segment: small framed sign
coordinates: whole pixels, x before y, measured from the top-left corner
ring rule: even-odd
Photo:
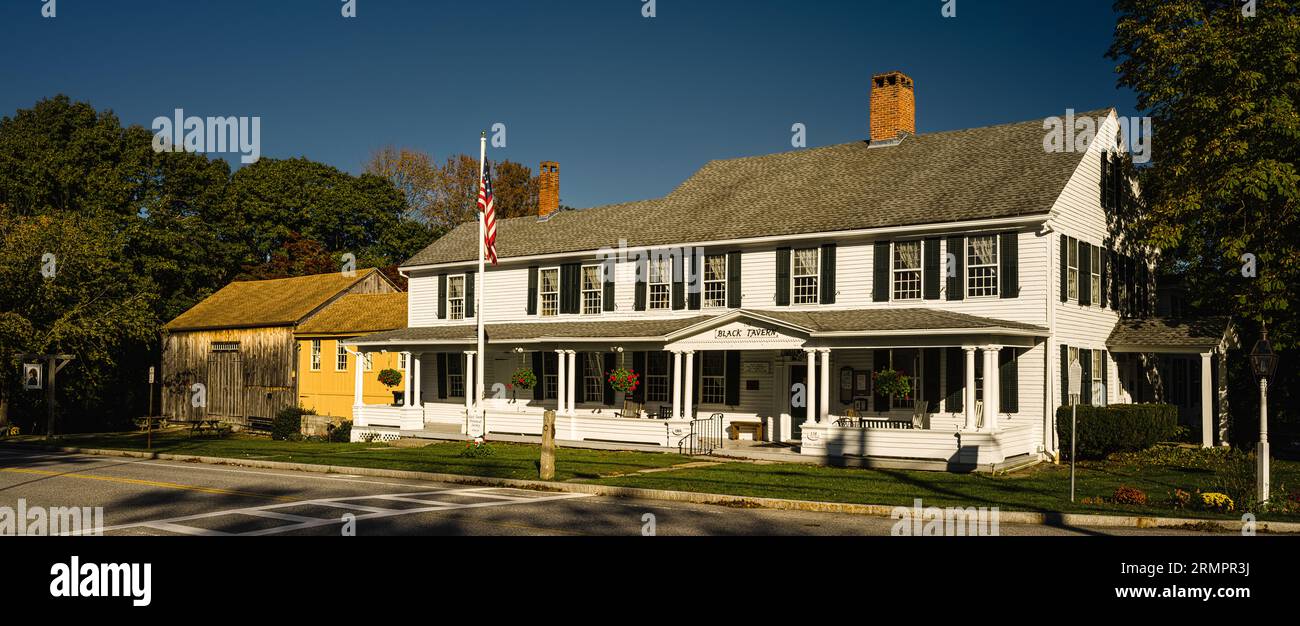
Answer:
[[[43,369],[39,363],[24,363],[22,375],[23,388],[27,390],[39,390],[43,389]]]

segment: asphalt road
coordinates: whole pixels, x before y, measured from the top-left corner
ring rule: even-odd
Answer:
[[[442,483],[41,452],[0,446],[0,506],[17,509],[20,498],[30,507],[104,507],[104,535],[310,535],[337,536],[353,531],[357,536],[376,535],[641,535],[652,519],[654,534],[662,536],[889,535],[895,520],[854,515],[733,508],[513,489],[475,487]],[[1000,524],[1001,535],[1202,534],[1192,531],[1069,528]]]

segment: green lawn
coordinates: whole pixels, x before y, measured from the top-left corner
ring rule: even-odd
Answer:
[[[643,473],[638,470],[668,467],[696,460],[682,455],[561,448],[557,453],[556,480],[589,482],[620,486],[805,500],[908,506],[918,497],[928,506],[997,506],[1006,511],[1056,511],[1239,519],[1239,514],[1219,514],[1174,508],[1167,504],[1173,489],[1219,491],[1225,488],[1215,472],[1175,463],[1139,463],[1131,460],[1081,463],[1078,478],[1078,497],[1110,497],[1118,486],[1141,488],[1149,498],[1148,505],[1070,504],[1068,466],[1042,465],[1008,475],[962,474],[903,470],[835,468],[792,463],[727,462],[716,465]],[[504,478],[536,479],[539,449],[536,445],[494,443],[495,455],[485,458],[459,457],[466,444],[459,442],[435,443],[421,448],[397,447],[381,444],[344,444],[272,441],[264,438],[191,436],[183,430],[154,435],[154,452],[417,471]],[[139,432],[65,437],[59,445],[76,447],[143,450],[146,442]],[[1277,492],[1300,485],[1300,462],[1273,461],[1273,485]],[[1259,515],[1260,519],[1300,521],[1298,514],[1275,513]],[[44,442],[38,438],[19,438],[36,445]]]

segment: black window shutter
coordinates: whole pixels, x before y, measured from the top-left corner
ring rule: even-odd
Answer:
[[[954,267],[950,269],[951,274],[947,278],[947,299],[951,301],[959,301],[964,299],[965,291],[965,286],[964,282],[965,276],[964,264],[966,256],[964,237],[948,237],[947,242],[947,252],[951,257],[954,263]]]
[[[561,314],[579,314],[579,307],[581,288],[581,264],[574,263],[561,266],[560,305]]]
[[[602,379],[603,401],[606,406],[614,406],[615,402],[615,392],[612,386],[607,381],[609,373],[615,369],[616,365],[615,359],[617,355],[613,352],[603,353],[603,370]],[[638,372],[639,376],[642,373]]]
[[[939,348],[929,348],[924,351],[922,356],[923,378],[923,385],[921,399],[928,401],[927,413],[933,414],[938,412],[939,408],[941,368],[940,356],[943,350]]]
[[[438,276],[438,293],[439,297],[437,309],[438,315],[438,319],[447,319],[447,276],[444,274]]]
[[[775,270],[776,282],[776,306],[787,306],[790,304],[791,248],[779,248],[776,252],[776,266]]]
[[[542,401],[545,399],[544,368],[544,357],[543,353],[539,351],[532,352],[532,366],[533,372],[537,379],[537,383],[533,389],[533,397],[535,401]]]
[[[1000,247],[1000,267],[999,288],[1001,298],[1015,298],[1019,296],[1018,232],[1010,232],[1001,234]]]
[[[1079,352],[1080,363],[1082,370],[1082,376],[1080,394],[1080,404],[1087,405],[1092,404],[1092,350],[1080,349]]]
[[[999,413],[1018,413],[1018,353],[1016,348],[1010,347],[1005,347],[999,350],[998,358],[999,364],[999,398],[1000,404]]]
[[[1069,396],[1068,373],[1070,363],[1069,358],[1069,346],[1062,344],[1060,347],[1060,381],[1061,403],[1064,406],[1068,406],[1070,402]]]
[[[924,240],[923,244],[923,297],[927,300],[936,300],[940,298],[941,287],[940,254],[940,238],[932,238]]]
[[[1060,235],[1059,260],[1059,272],[1060,276],[1059,291],[1059,300],[1064,303],[1068,301],[1068,256],[1070,239],[1065,235]]]
[[[1079,304],[1083,306],[1090,306],[1092,303],[1091,280],[1091,252],[1092,246],[1085,242],[1080,241],[1078,244],[1079,266]]]
[[[1096,295],[1100,308],[1107,308],[1110,292],[1109,271],[1110,251],[1104,248],[1099,252],[1099,257],[1101,265],[1099,269],[1100,277],[1100,293]]]
[[[538,302],[539,274],[539,267],[535,266],[529,267],[528,282],[527,306],[526,313],[529,315],[536,315]]]
[[[632,367],[634,372],[638,375],[640,382],[633,394],[633,401],[644,403],[645,399],[645,389],[648,381],[647,352],[639,351],[632,354]]]
[[[682,255],[674,254],[672,257],[672,289],[671,293],[672,305],[672,310],[682,310],[686,306],[685,297],[685,277],[683,272],[684,266]]]
[[[728,308],[736,309],[741,308],[742,304],[741,283],[741,252],[736,251],[728,254],[727,267],[728,274],[727,291],[727,304]]]
[[[954,413],[963,411],[964,391],[965,382],[964,377],[965,357],[963,348],[951,347],[946,349],[946,366],[947,390],[945,411]]]
[[[1111,181],[1111,173],[1110,152],[1103,151],[1100,156],[1101,160],[1101,180],[1100,184],[1101,200],[1101,205],[1103,209],[1108,209],[1112,208],[1111,201],[1111,192],[1112,188]]]
[[[683,274],[683,281],[687,288],[687,308],[691,310],[701,310],[702,290],[703,286],[702,267],[703,258],[689,253],[685,258],[685,267],[691,270]]]
[[[475,315],[475,304],[476,274],[467,274],[464,276],[465,294],[465,302],[464,309],[466,318],[473,318]]]
[[[879,372],[888,368],[889,364],[889,350],[885,349],[873,350],[873,371]],[[881,412],[889,410],[889,396],[875,393],[874,384],[873,387],[874,399],[873,397],[874,410]]]
[[[741,354],[741,351],[727,351],[725,355],[725,405],[732,407],[739,406],[740,402]]]
[[[890,242],[883,241],[874,243],[873,274],[873,302],[888,302],[890,293]]]
[[[616,266],[613,262],[602,264],[602,270],[604,274],[604,278],[602,302],[603,311],[612,313],[615,309],[615,288]]]
[[[1121,191],[1124,179],[1121,156],[1117,153],[1111,154],[1110,165],[1108,169],[1110,197],[1110,208],[1118,211],[1122,209],[1123,196]]]
[[[649,263],[647,259],[638,259],[638,264],[637,279],[635,283],[634,304],[634,310],[639,311],[645,311],[647,308],[647,296]]]
[[[836,268],[836,256],[837,248],[836,244],[823,244],[821,248],[820,287],[820,304],[834,304],[836,300],[837,289]]]
[[[448,399],[448,379],[447,375],[448,357],[448,353],[437,353],[436,361],[437,369],[437,386],[438,384],[437,397],[440,399]]]

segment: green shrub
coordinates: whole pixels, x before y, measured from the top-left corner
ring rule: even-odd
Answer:
[[[328,441],[335,443],[349,443],[351,440],[352,421],[344,421],[337,426],[332,424],[329,427]]]
[[[466,446],[459,454],[460,457],[469,458],[483,458],[493,456],[495,451],[486,441],[482,442],[469,441]]]
[[[302,416],[307,415],[317,415],[314,410],[301,407],[289,407],[280,411],[272,421],[271,430],[271,436],[273,440],[287,441],[300,440],[302,436]]]
[[[1155,404],[1119,404],[1103,407],[1080,405],[1076,407],[1062,406],[1057,411],[1057,426],[1062,454],[1068,458],[1071,447],[1071,411],[1077,408],[1077,428],[1078,436],[1077,457],[1083,459],[1100,459],[1117,452],[1129,452],[1147,449],[1159,442],[1169,440],[1177,431],[1177,408],[1171,405]]]

